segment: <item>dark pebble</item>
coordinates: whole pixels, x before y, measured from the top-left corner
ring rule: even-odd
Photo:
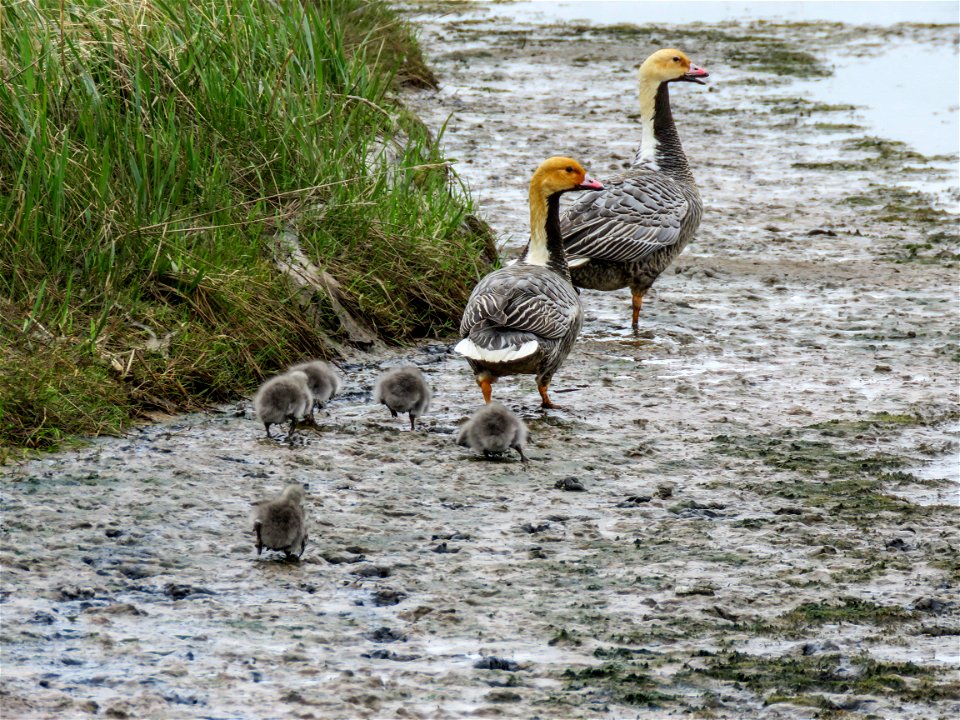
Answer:
[[[386,643],[406,640],[406,636],[399,632],[386,627],[381,627],[367,635],[368,639],[373,641]]]
[[[774,511],[774,515],[800,515],[803,513],[803,509],[793,507],[783,507],[785,508],[780,508]]]
[[[369,564],[357,569],[354,573],[356,576],[363,577],[370,577],[385,578],[391,576],[391,572],[390,568]]]
[[[586,490],[585,486],[575,477],[566,477],[556,482],[554,486],[556,488],[564,491],[577,492],[582,492]]]
[[[321,554],[321,557],[330,564],[352,564],[364,561],[365,560],[365,556],[361,554],[357,555],[346,555],[335,553],[327,552]]]
[[[478,669],[497,670],[501,670],[511,672],[517,672],[520,668],[517,662],[493,656],[486,656],[474,664],[474,668]]]
[[[453,548],[449,547],[447,543],[445,541],[432,549],[432,552],[439,554],[454,554],[460,552],[460,548]]]
[[[109,538],[115,538],[119,537],[124,534],[124,531],[119,529],[109,529],[105,531],[105,536]]]
[[[35,624],[47,624],[45,625],[53,624],[55,620],[54,616],[48,613],[40,611],[37,611],[27,622]]]
[[[943,601],[933,598],[925,597],[927,598],[921,598],[914,602],[913,609],[921,611],[936,614],[941,614],[950,607],[953,603]]]
[[[373,594],[373,601],[374,605],[380,607],[397,605],[408,597],[407,593],[389,588],[379,588]]]
[[[383,649],[382,649],[371,652],[362,654],[362,657],[374,659],[386,659],[398,662],[408,662],[419,659],[420,655],[408,654],[400,654]]]
[[[75,586],[66,586],[60,590],[60,600],[73,600],[94,598],[96,592],[91,588],[82,588]]]
[[[912,548],[902,538],[896,538],[885,543],[885,547],[887,550],[900,551],[908,551]]]
[[[167,583],[163,588],[164,594],[175,600],[179,600],[187,598],[192,598],[198,595],[214,595],[215,593],[207,589],[184,584]]]
[[[472,539],[470,535],[459,533],[461,532],[451,532],[453,533],[438,534],[434,534],[431,536],[431,540],[463,541]]]
[[[521,530],[529,534],[534,534],[545,531],[550,528],[550,524],[548,522],[544,522],[536,525],[530,523],[526,523],[520,527]]]
[[[630,496],[616,505],[619,508],[634,508],[651,501],[653,497],[644,495],[633,495],[635,496]]]

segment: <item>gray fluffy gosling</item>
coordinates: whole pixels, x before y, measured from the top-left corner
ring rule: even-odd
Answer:
[[[373,395],[374,401],[386,405],[393,417],[397,417],[398,413],[405,412],[409,414],[411,430],[415,430],[415,419],[425,413],[428,409],[432,394],[421,371],[413,365],[389,370],[381,375],[375,383]]]
[[[294,556],[298,558],[303,554],[307,539],[303,503],[305,498],[303,488],[295,483],[286,486],[282,494],[276,498],[259,503],[255,514],[254,527],[258,557],[264,548],[284,552],[289,559]]]
[[[528,460],[523,451],[527,438],[527,428],[523,422],[500,402],[494,401],[477,410],[466,424],[462,427],[457,440],[458,444],[481,452],[486,456],[499,455],[511,449],[517,450],[523,463]]]
[[[267,435],[270,438],[270,425],[290,421],[290,435],[295,430],[296,422],[309,414],[313,406],[313,397],[308,386],[308,377],[303,371],[294,371],[269,379],[260,387],[254,399],[254,407],[258,418],[264,423]]]
[[[309,389],[313,397],[315,407],[320,408],[341,390],[341,380],[328,364],[322,361],[309,361],[291,367],[288,372],[301,371],[307,375]]]

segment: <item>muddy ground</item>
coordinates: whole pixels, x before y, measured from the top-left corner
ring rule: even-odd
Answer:
[[[111,439],[3,469],[2,710],[3,717],[416,718],[652,718],[682,716],[721,718],[947,718],[960,713],[958,557],[957,226],[936,204],[903,188],[950,187],[949,160],[922,158],[901,145],[871,138],[849,111],[792,96],[791,80],[809,60],[779,50],[870,56],[892,32],[823,24],[660,29],[537,27],[455,13],[427,18],[423,42],[443,82],[441,90],[404,98],[435,129],[452,113],[443,143],[511,255],[526,235],[525,184],[538,161],[554,153],[573,154],[601,179],[627,164],[639,139],[633,66],[656,46],[678,45],[712,72],[711,87],[681,86],[673,94],[674,114],[705,202],[699,236],[648,296],[638,336],[629,331],[629,293],[582,293],[587,316],[581,340],[555,379],[553,393],[568,410],[542,412],[532,378],[501,381],[493,393],[527,419],[532,463],[481,461],[452,442],[458,427],[482,398],[450,341],[347,358],[341,365],[347,388],[320,418],[320,429],[286,442],[268,441],[245,402],[217,413],[172,418]],[[256,556],[249,528],[250,503],[294,480],[309,484],[310,545],[299,564]],[[423,367],[436,391],[434,407],[417,433],[369,400],[379,369],[408,361]],[[956,42],[955,31],[901,27],[898,41]],[[581,493],[555,487],[569,477],[585,486]]]

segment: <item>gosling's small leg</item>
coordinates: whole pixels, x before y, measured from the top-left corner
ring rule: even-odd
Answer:
[[[270,423],[265,423],[265,426],[266,434],[268,438],[272,438],[272,436],[270,433]]]
[[[294,430],[295,432],[297,422],[296,417],[291,417],[290,427],[288,433],[288,438],[293,436]]]
[[[525,455],[522,448],[519,446],[513,446],[515,450],[519,453],[521,462],[525,464],[529,462],[529,459]]]
[[[409,415],[410,423],[410,427],[411,431],[415,431],[415,417],[412,413],[408,413]]]
[[[261,524],[259,521],[255,523],[254,527],[257,539],[256,546],[258,557],[262,554],[263,545],[261,533]]]
[[[642,308],[644,293],[640,292],[632,291],[632,329],[637,330],[638,328],[638,320],[640,312]]]

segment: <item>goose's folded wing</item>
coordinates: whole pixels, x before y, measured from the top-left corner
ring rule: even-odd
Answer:
[[[681,191],[669,181],[652,176],[617,178],[606,182],[603,190],[583,194],[563,215],[560,223],[568,259],[587,258],[620,262],[628,262],[640,260],[658,249],[676,244],[680,239],[682,222],[689,210],[689,203]]]
[[[485,277],[474,290],[465,309],[460,328],[461,336],[467,337],[473,329],[495,327],[530,333],[546,339],[557,339],[565,336],[576,321],[579,304],[572,290],[565,288],[562,279],[539,274],[533,275],[518,270],[516,265],[495,272]]]

